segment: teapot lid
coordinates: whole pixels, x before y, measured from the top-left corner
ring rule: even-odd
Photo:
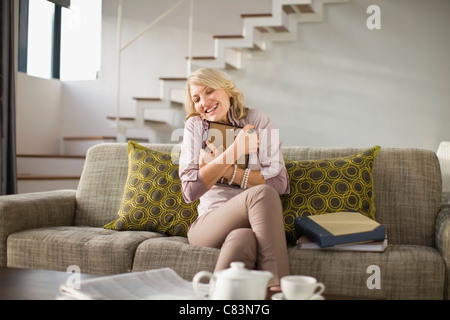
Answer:
[[[219,272],[220,276],[222,277],[222,276],[229,279],[244,279],[253,276],[253,273],[249,270],[245,268],[245,264],[242,262],[231,262],[230,267],[231,265],[231,268],[223,270]]]

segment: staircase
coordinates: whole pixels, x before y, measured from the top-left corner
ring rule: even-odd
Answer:
[[[237,70],[245,68],[244,61],[248,54],[255,51],[262,52],[268,50],[273,42],[288,41],[293,41],[297,39],[297,29],[299,23],[310,23],[323,21],[323,5],[334,3],[345,3],[349,0],[272,0],[272,12],[259,14],[242,14],[243,24],[242,34],[236,35],[213,35],[214,56],[202,56],[186,57],[192,71],[202,67],[210,67],[222,69]],[[172,142],[171,135],[174,130],[182,128],[185,115],[183,104],[186,77],[174,78],[168,78],[160,77],[160,97],[134,97],[136,110],[136,118],[124,118],[108,117],[111,126],[117,130],[118,141],[126,141],[130,131],[135,133],[137,129],[148,137],[148,141],[160,143]]]
[[[198,67],[206,67],[235,69],[239,69],[243,68],[243,53],[248,50],[256,50],[263,51],[267,50],[272,42],[283,41],[292,41],[297,39],[297,28],[299,23],[320,22],[323,20],[323,6],[327,3],[336,3],[349,2],[347,0],[272,0],[272,13],[258,14],[249,14],[241,15],[243,22],[243,27],[242,34],[238,35],[219,35],[213,36],[214,42],[214,56],[208,57],[193,57],[194,65]]]

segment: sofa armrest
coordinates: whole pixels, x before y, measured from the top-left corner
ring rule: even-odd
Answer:
[[[442,256],[444,260],[446,267],[445,299],[450,299],[450,205],[442,205],[440,212],[438,214],[436,221],[436,247]]]
[[[54,226],[58,226],[73,225],[76,206],[76,190],[58,190],[56,191],[50,191],[10,195],[0,196],[0,266],[6,266],[6,244],[8,236],[13,233],[27,229]]]

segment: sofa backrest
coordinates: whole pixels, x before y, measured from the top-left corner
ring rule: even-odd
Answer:
[[[387,227],[390,243],[395,243],[433,246],[435,220],[440,207],[442,184],[439,164],[436,154],[429,150],[401,148],[381,148],[375,161],[374,174],[374,182],[376,214],[376,220]],[[77,210],[75,218],[75,225],[83,225],[100,227],[117,218],[117,213],[121,202],[128,171],[127,143],[105,143],[89,148],[77,192]],[[283,147],[283,154],[286,159],[299,160],[327,159],[348,156],[364,150],[355,148]],[[144,144],[143,145],[158,151],[179,153],[179,144]]]

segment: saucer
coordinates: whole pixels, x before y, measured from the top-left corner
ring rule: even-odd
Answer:
[[[287,300],[284,297],[283,293],[282,292],[278,292],[280,293],[277,293],[273,295],[272,295],[271,299],[274,300]]]
[[[274,300],[287,300],[284,296],[282,292],[278,293],[277,293],[273,295],[272,295],[271,299]],[[317,294],[315,295],[314,295],[308,299],[304,299],[307,300],[325,300],[325,299],[322,295],[318,294]]]

